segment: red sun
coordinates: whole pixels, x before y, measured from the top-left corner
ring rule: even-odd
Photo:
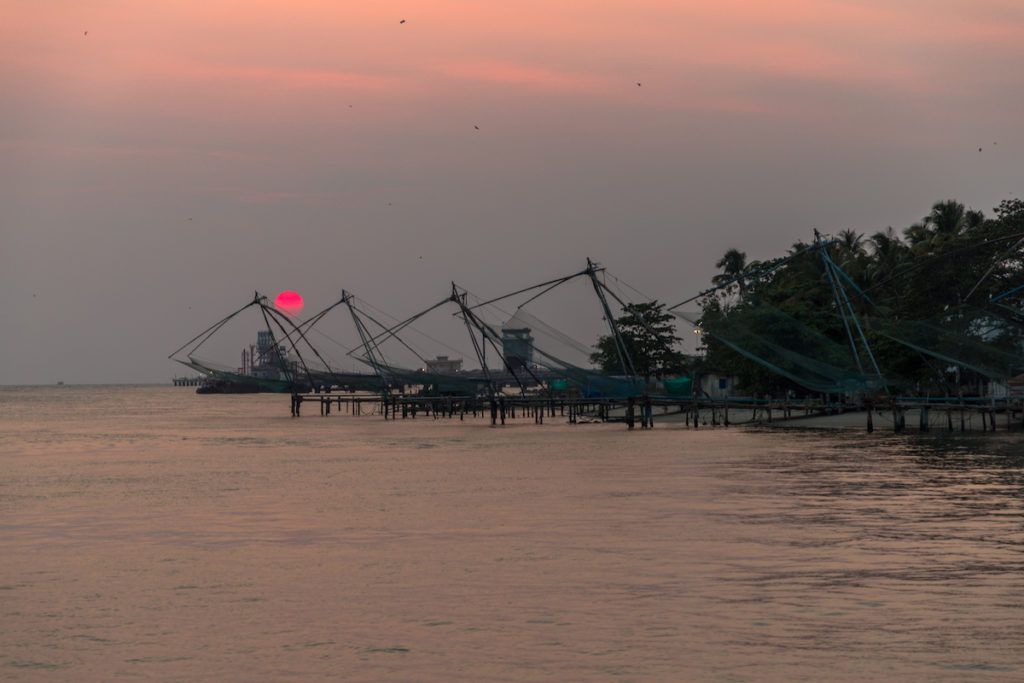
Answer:
[[[286,290],[279,293],[274,301],[275,307],[289,315],[295,316],[299,314],[304,307],[304,302],[302,297],[299,293],[290,290]]]

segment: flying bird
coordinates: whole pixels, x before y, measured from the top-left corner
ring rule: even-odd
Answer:
[[[636,82],[637,87],[642,87],[642,83],[640,82]]]
[[[479,126],[478,125],[474,125],[474,129],[476,130],[480,130]]]
[[[407,20],[403,19],[401,21],[400,19],[400,24],[405,24]]]
[[[88,36],[88,30],[87,30],[85,31],[84,32],[84,36]]]
[[[979,152],[982,152],[984,148],[980,147],[978,149]]]

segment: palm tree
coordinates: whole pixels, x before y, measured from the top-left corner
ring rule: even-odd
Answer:
[[[853,256],[860,256],[864,251],[864,247],[862,243],[863,236],[852,229],[847,229],[839,232],[838,237],[840,249],[847,254]]]
[[[904,230],[904,235],[912,246],[916,246],[928,242],[931,236],[927,224],[923,222],[919,222],[912,225]]]
[[[874,233],[870,238],[872,253],[872,258],[866,272],[868,282],[878,282],[887,277],[906,259],[907,248],[893,228],[889,226],[887,230]]]
[[[926,225],[932,227],[933,234],[937,236],[954,236],[959,233],[964,226],[965,220],[965,209],[964,205],[954,200],[947,200],[935,203],[929,214],[922,220]]]
[[[934,204],[929,214],[923,218],[921,222],[913,225],[904,231],[911,245],[922,249],[929,250],[939,242],[953,238],[968,230],[976,228],[984,222],[985,218],[983,212],[966,209],[964,205],[954,200],[945,200]]]
[[[860,267],[866,252],[864,247],[862,235],[851,229],[847,229],[839,232],[837,249],[838,253],[838,262],[840,266],[850,274],[853,275],[860,271]]]
[[[878,256],[884,259],[886,254],[892,253],[897,246],[901,245],[901,241],[895,230],[890,226],[884,231],[879,231],[873,234],[870,238],[874,255]]]
[[[734,248],[730,248],[725,253],[721,259],[715,264],[717,268],[721,269],[722,273],[712,277],[712,282],[717,285],[723,285],[734,280],[738,283],[739,291],[741,296],[745,293],[746,289],[745,283],[741,276],[747,268],[746,254]]]
[[[966,211],[964,218],[964,226],[965,230],[972,230],[980,226],[985,221],[985,217],[983,212],[971,209]]]

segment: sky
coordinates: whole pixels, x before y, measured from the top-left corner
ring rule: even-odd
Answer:
[[[649,296],[674,303],[706,287],[722,252],[736,246],[756,260],[778,255],[813,231],[902,229],[927,213],[932,203],[950,197],[987,212],[1024,186],[1024,4],[1017,0],[575,0],[348,2],[340,0],[152,0],[3,0],[0,4],[0,356],[0,384],[163,382],[184,371],[165,357],[189,337],[261,292],[299,291],[309,312],[330,304],[344,287],[400,318],[443,298],[453,280],[484,297],[578,270],[590,256]]]

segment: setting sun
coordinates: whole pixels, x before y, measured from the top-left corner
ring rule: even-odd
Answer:
[[[304,301],[301,295],[294,291],[286,290],[279,293],[275,299],[274,304],[280,310],[292,316],[298,315],[304,309]]]

